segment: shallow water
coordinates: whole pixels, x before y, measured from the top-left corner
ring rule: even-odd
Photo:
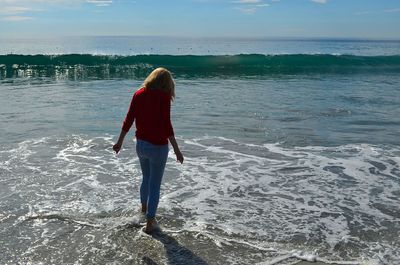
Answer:
[[[0,151],[2,192],[1,208],[2,262],[89,263],[105,263],[110,262],[148,264],[142,260],[150,257],[155,263],[190,264],[190,259],[200,264],[224,264],[227,260],[235,264],[246,264],[260,262],[287,255],[295,251],[332,260],[381,260],[394,265],[398,256],[399,217],[398,212],[399,184],[399,148],[384,148],[367,144],[332,147],[301,147],[285,148],[275,144],[255,145],[241,143],[221,137],[206,137],[190,139],[178,138],[187,159],[183,165],[175,164],[172,152],[165,175],[159,210],[159,216],[164,232],[151,239],[130,223],[138,209],[138,194],[140,182],[140,169],[131,143],[126,143],[125,151],[116,157],[110,148],[113,142],[113,136],[92,138],[81,135],[72,135],[63,138],[49,137],[18,143],[15,148]]]
[[[267,143],[279,143],[285,146],[337,146],[345,144],[398,144],[398,136],[400,132],[400,119],[397,114],[400,110],[400,95],[398,90],[400,83],[400,77],[396,74],[360,75],[296,75],[290,76],[239,78],[215,78],[177,79],[177,98],[171,112],[178,135],[190,138],[207,135],[224,137],[246,143],[262,144]],[[133,93],[141,85],[141,80],[89,80],[85,81],[63,80],[55,80],[51,78],[12,78],[0,80],[2,98],[0,102],[2,110],[0,120],[4,124],[0,133],[0,142],[7,143],[56,135],[85,134],[92,136],[99,136],[106,133],[117,135]]]
[[[308,73],[245,75],[176,75],[177,98],[172,107],[172,118],[178,141],[185,156],[185,164],[177,164],[171,150],[164,178],[158,214],[163,232],[150,237],[144,234],[132,222],[138,208],[141,174],[130,133],[120,154],[116,156],[111,148],[118,134],[132,94],[143,82],[139,75],[122,75],[118,79],[102,74],[80,78],[59,74],[31,75],[29,69],[16,69],[16,75],[0,76],[0,264],[258,264],[292,264],[300,260],[340,261],[344,264],[398,264],[400,260],[400,207],[400,147],[397,139],[400,134],[400,78],[396,72],[382,70],[375,72],[371,70],[341,73],[313,72]],[[378,48],[369,44],[377,52]]]

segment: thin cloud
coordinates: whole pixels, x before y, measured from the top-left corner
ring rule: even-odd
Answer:
[[[400,12],[400,8],[396,8],[392,9],[388,9],[384,10],[384,12],[389,13],[395,13]]]
[[[1,14],[0,21],[16,22],[30,20],[34,19],[35,18],[27,14],[30,13],[43,11],[43,10],[35,8],[34,8],[19,6],[3,6],[1,7],[0,8],[0,16]]]
[[[266,3],[262,0],[238,0],[236,1],[231,2],[233,3],[241,6],[237,6],[233,8],[237,10],[245,14],[254,14],[259,8],[266,7],[270,6],[270,4]]]
[[[254,14],[256,12],[256,8],[255,7],[251,7],[247,8],[236,7],[235,9],[236,9],[245,14]]]
[[[5,21],[9,21],[16,22],[21,21],[32,20],[33,18],[34,17],[26,16],[5,16],[7,17],[3,17],[1,20]]]
[[[23,5],[42,4],[50,4],[54,5],[61,4],[71,4],[84,2],[84,0],[0,0],[0,4],[11,5]]]
[[[365,15],[384,13],[398,13],[400,12],[400,8],[392,8],[394,9],[389,9],[377,11],[373,12],[374,11],[359,11],[354,14],[356,15]]]
[[[262,0],[237,0],[239,1],[235,1],[232,3],[243,4],[255,4],[262,3]]]
[[[358,11],[360,12],[356,12],[355,15],[368,15],[372,13],[371,11]]]
[[[28,8],[30,7],[14,6],[7,6],[5,7],[0,7],[0,14],[10,15],[25,14],[23,13],[34,12],[44,11],[40,9]]]
[[[30,15],[34,12],[39,12],[44,11],[50,8],[53,8],[77,6],[84,4],[94,5],[98,7],[108,6],[112,4],[114,0],[0,0],[0,20],[7,21],[20,21],[31,20],[35,18]]]
[[[313,2],[320,4],[325,4],[329,1],[327,0],[310,0]]]
[[[69,6],[78,4],[91,3],[89,4],[99,5],[103,6],[112,4],[114,0],[0,0],[0,5],[12,5],[29,6],[39,4],[43,4],[55,6],[58,5],[65,5]]]
[[[112,4],[114,2],[111,0],[89,0],[85,1],[88,3],[95,4],[97,6],[108,6]]]

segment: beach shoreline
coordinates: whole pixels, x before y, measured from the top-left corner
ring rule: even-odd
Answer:
[[[337,263],[327,263],[319,261],[314,262],[306,261],[301,261],[298,263],[295,264],[298,265],[340,265]]]

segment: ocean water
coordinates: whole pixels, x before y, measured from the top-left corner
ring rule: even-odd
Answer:
[[[136,37],[104,37],[38,40],[0,40],[0,264],[293,264],[301,260],[336,262],[340,264],[400,264],[400,42],[349,40],[187,39]],[[121,154],[115,155],[111,148],[117,137],[132,95],[140,86],[145,76],[156,66],[167,66],[175,76],[177,97],[172,107],[172,118],[178,142],[185,157],[184,165],[177,164],[171,150],[163,181],[158,216],[163,231],[150,238],[131,223],[139,208],[139,188],[141,177],[132,131],[127,137]]]

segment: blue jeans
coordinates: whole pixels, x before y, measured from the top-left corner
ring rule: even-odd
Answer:
[[[154,145],[148,142],[141,140],[137,139],[136,150],[139,159],[143,177],[142,182],[140,189],[140,195],[141,203],[147,206],[147,218],[153,218],[155,217],[159,201],[161,183],[167,159],[169,150],[168,144],[164,145]]]

